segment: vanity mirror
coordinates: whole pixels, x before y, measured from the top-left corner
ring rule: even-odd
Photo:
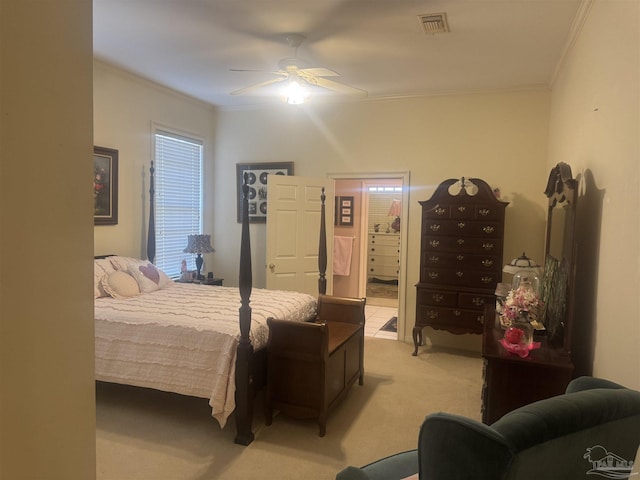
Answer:
[[[565,351],[570,351],[573,314],[573,293],[575,281],[575,260],[576,256],[575,239],[575,226],[577,191],[578,182],[572,176],[571,168],[568,164],[560,162],[551,170],[545,191],[548,202],[547,222],[545,240],[545,262],[541,293],[544,303],[543,322],[547,330],[549,341],[552,345],[563,346]]]

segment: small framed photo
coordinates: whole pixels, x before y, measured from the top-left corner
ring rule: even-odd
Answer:
[[[276,162],[274,163],[240,163],[236,165],[237,199],[237,219],[238,223],[242,223],[242,201],[243,197],[242,188],[244,181],[245,173],[247,177],[247,184],[249,188],[248,195],[248,210],[250,223],[266,223],[268,194],[267,189],[267,181],[268,175],[293,175],[293,162]]]
[[[102,147],[94,146],[93,162],[94,168],[93,176],[94,198],[94,225],[117,225],[118,221],[118,150]]]

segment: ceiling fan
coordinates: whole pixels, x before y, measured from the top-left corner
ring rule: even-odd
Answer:
[[[309,67],[306,62],[297,56],[297,49],[305,39],[304,35],[296,34],[289,34],[286,38],[290,46],[295,49],[294,57],[281,59],[278,63],[278,70],[273,71],[238,69],[231,69],[231,71],[246,72],[260,72],[269,73],[277,77],[253,85],[230,92],[231,95],[239,95],[246,94],[266,86],[278,83],[283,83],[283,93],[288,103],[298,104],[303,103],[310,93],[309,88],[319,87],[340,94],[363,96],[368,95],[364,90],[337,82],[325,77],[339,77],[338,73],[333,70],[323,67]]]

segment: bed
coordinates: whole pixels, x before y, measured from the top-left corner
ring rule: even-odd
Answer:
[[[248,215],[247,184],[243,185],[243,211],[238,288],[217,286],[176,283],[152,264],[155,252],[152,164],[151,174],[149,231],[146,260],[114,255],[96,257],[94,269],[96,380],[150,388],[208,399],[215,419],[223,428],[235,411],[236,429],[235,443],[249,445],[254,439],[252,428],[254,396],[266,385],[266,346],[268,338],[267,318],[272,317],[295,321],[305,321],[315,318],[317,299],[308,294],[252,288],[251,258]],[[325,195],[321,194],[321,217],[319,248],[319,294],[326,293],[326,260]]]

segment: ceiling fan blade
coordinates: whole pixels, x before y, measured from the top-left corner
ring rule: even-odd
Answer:
[[[316,77],[335,77],[341,75],[333,70],[327,68],[321,67],[312,67],[310,68],[305,68],[298,71],[301,76],[309,75]]]
[[[243,88],[230,92],[231,95],[238,95],[245,94],[262,87],[279,82],[281,82],[285,80],[284,76],[283,78],[277,78],[265,81],[248,87]]]
[[[313,78],[306,79],[310,84],[315,85],[334,91],[338,93],[351,95],[366,96],[367,92],[361,89],[340,83],[320,77],[311,77]]]
[[[282,71],[265,70],[255,69],[229,69],[229,71],[238,72],[251,72],[264,73],[268,73],[276,75],[286,76],[287,74],[286,72]]]

